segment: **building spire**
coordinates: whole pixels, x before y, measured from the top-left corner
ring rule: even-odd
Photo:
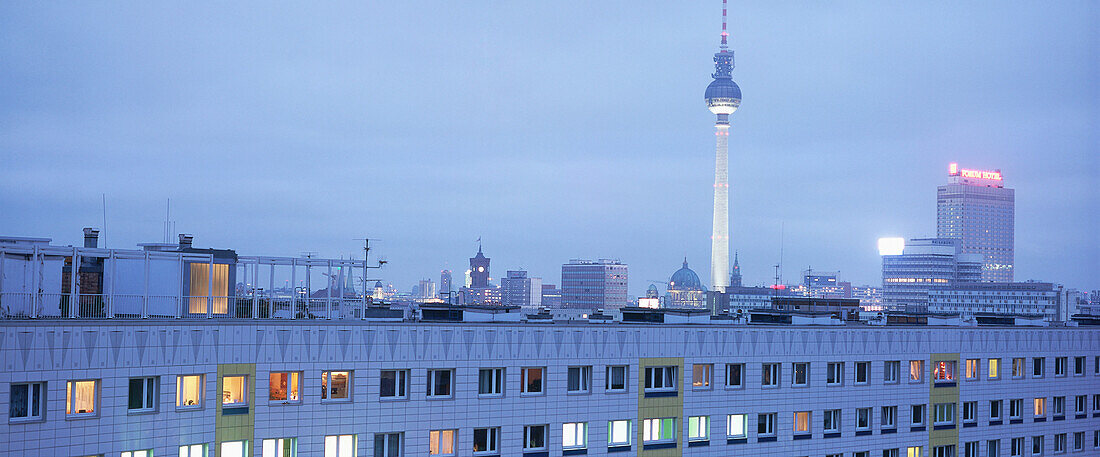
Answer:
[[[732,70],[734,67],[733,56],[733,52],[728,49],[727,12],[727,0],[723,0],[722,17],[721,43],[719,52],[715,53],[714,59],[715,65],[715,73],[711,76],[716,79],[732,79]]]

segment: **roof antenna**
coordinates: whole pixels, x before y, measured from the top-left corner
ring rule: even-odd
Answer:
[[[722,15],[722,24],[721,41],[721,45],[720,47],[723,53],[728,49],[727,40],[728,35],[727,28],[727,0],[723,0]]]
[[[105,197],[105,193],[102,193],[102,206],[103,228],[101,236],[103,240],[103,246],[106,250],[107,246],[107,240],[106,236],[107,232],[106,202]]]

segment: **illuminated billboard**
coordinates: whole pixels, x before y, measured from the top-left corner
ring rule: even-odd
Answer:
[[[963,169],[958,167],[957,163],[949,163],[949,176],[959,176],[965,178],[983,179],[990,180],[1000,181],[1003,179],[1000,171],[996,170],[992,171]]]

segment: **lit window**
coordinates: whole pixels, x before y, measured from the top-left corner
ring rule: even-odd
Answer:
[[[206,444],[194,444],[190,445],[184,445],[179,447],[179,457],[206,457]]]
[[[1025,368],[1025,358],[1012,358],[1012,378],[1021,378],[1024,376]]]
[[[222,383],[222,406],[237,407],[247,405],[248,392],[247,383],[247,376],[234,375],[232,376],[223,376]]]
[[[826,385],[842,385],[843,379],[843,362],[831,362],[827,364],[826,381]]]
[[[779,387],[779,377],[780,363],[764,363],[762,366],[762,370],[761,385],[765,387]]]
[[[628,446],[631,442],[631,420],[617,420],[608,422],[608,446]]]
[[[199,408],[202,404],[202,395],[203,375],[185,375],[177,377],[177,400],[176,404],[178,408]]]
[[[455,455],[455,430],[432,430],[429,434],[429,455]]]
[[[922,449],[920,446],[911,446],[907,448],[907,457],[921,457],[921,453]]]
[[[356,453],[356,435],[329,435],[324,437],[324,457],[355,457]]]
[[[247,441],[228,441],[222,443],[220,447],[219,457],[247,457]]]
[[[675,441],[675,422],[674,418],[656,418],[654,419],[645,419],[643,422],[643,443],[648,443],[671,442]]]
[[[742,388],[744,385],[744,364],[726,364],[726,388]]]
[[[1000,359],[988,359],[988,379],[999,379],[999,365]]]
[[[811,422],[811,412],[808,411],[794,412],[794,430],[795,434],[807,434],[811,432],[810,426]]]
[[[910,363],[910,369],[909,378],[910,382],[923,382],[923,360],[911,360]]]
[[[980,368],[980,359],[966,359],[966,366],[965,379],[970,380],[974,380],[978,379]]]
[[[98,380],[85,380],[83,381],[69,381],[67,384],[67,391],[66,414],[70,416],[95,416],[97,409],[97,394]]]
[[[1046,403],[1045,398],[1034,398],[1034,417],[1044,417],[1045,415],[1046,407],[1045,409]]]
[[[940,403],[934,405],[933,416],[933,425],[949,425],[955,423],[955,403]]]
[[[626,383],[628,367],[626,366],[607,366],[606,390],[612,392],[622,392],[626,391]]]
[[[567,371],[567,391],[570,393],[585,393],[590,392],[591,388],[592,366],[576,366],[574,367],[569,367]]]
[[[293,403],[300,402],[300,372],[271,372],[269,379],[269,401],[280,401],[286,403]]]
[[[921,404],[919,405],[911,405],[911,422],[912,426],[921,426],[925,425],[926,415],[926,405]]]
[[[688,441],[705,441],[709,440],[709,426],[710,424],[708,416],[693,416],[688,418]]]
[[[900,361],[886,361],[884,364],[884,383],[897,383],[899,379],[900,369]]]
[[[808,385],[809,373],[809,368],[810,364],[807,362],[802,362],[800,363],[794,363],[792,367],[792,385],[797,386],[804,386]]]
[[[896,428],[897,418],[897,406],[883,406],[881,409],[881,425],[883,429],[891,429]]]
[[[939,383],[942,382],[951,382],[955,381],[955,366],[956,362],[952,361],[936,361],[934,364],[933,374],[935,382]]]
[[[447,398],[452,395],[452,384],[453,372],[450,370],[439,369],[435,370],[428,370],[427,375],[427,397]]]
[[[132,451],[124,451],[120,453],[120,457],[152,457],[152,450],[136,450]]]
[[[587,447],[587,423],[563,423],[563,449],[583,449]]]
[[[713,365],[709,364],[694,364],[692,368],[692,387],[695,389],[709,389],[711,386],[712,373],[713,369]]]
[[[727,436],[730,438],[743,438],[747,437],[747,415],[743,414],[733,414],[727,416]]]
[[[530,425],[524,427],[523,446],[523,450],[545,450],[547,447],[547,443],[548,425]]]
[[[279,438],[277,439],[266,439],[262,441],[262,457],[296,457],[296,438]]]
[[[473,442],[474,440],[473,451],[475,454],[488,453],[499,453],[500,428],[492,427],[494,428],[475,428],[473,431]]]
[[[324,371],[322,374],[322,393],[321,397],[322,401],[350,401],[351,371]]]
[[[542,394],[544,391],[544,378],[545,368],[523,368],[521,371],[522,376],[521,393],[526,394]]]
[[[645,367],[645,373],[644,386],[646,391],[672,391],[676,390],[677,367],[673,366],[659,366],[657,367]]]
[[[404,399],[408,397],[409,370],[380,370],[380,385],[379,396],[383,399]]]
[[[13,421],[24,421],[41,420],[43,417],[44,405],[45,383],[39,383],[15,383],[11,384],[9,410],[9,418]]]
[[[856,367],[855,384],[867,384],[869,379],[870,373],[870,362],[857,362]]]

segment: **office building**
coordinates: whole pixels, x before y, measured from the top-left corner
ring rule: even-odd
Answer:
[[[448,269],[441,270],[440,277],[439,292],[441,296],[444,295],[449,295],[453,290],[452,275],[452,271]]]
[[[957,285],[950,289],[929,290],[928,312],[959,314],[968,317],[979,315],[1039,315],[1046,321],[1059,322],[1069,321],[1071,317],[1079,312],[1079,294],[1074,290],[1068,290],[1059,285],[1044,282],[1000,283],[981,282]]]
[[[538,307],[542,305],[542,282],[541,278],[536,278],[528,277],[526,271],[522,270],[511,270],[506,272],[506,276],[501,279],[501,303],[506,306],[518,306],[526,308]]]
[[[980,282],[981,273],[981,259],[979,255],[962,253],[957,239],[926,238],[906,240],[902,254],[882,255],[883,267],[883,304],[886,309],[920,311],[927,310],[929,290],[947,290],[961,284]]]
[[[554,309],[561,308],[562,291],[554,284],[542,284],[541,289],[541,303],[543,307]]]
[[[1014,275],[1014,189],[1004,187],[1004,181],[1000,170],[991,171],[963,169],[953,162],[949,167],[949,184],[937,187],[937,237],[959,239],[960,253],[980,255],[982,265],[981,280],[989,282],[1012,282]]]
[[[561,282],[562,286],[562,308],[597,309],[611,309],[624,307],[628,305],[627,290],[627,265],[615,260],[601,259],[597,261],[574,259],[562,266]]]

